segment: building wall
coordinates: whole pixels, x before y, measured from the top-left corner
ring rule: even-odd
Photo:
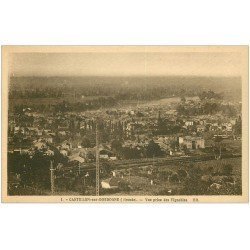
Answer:
[[[102,188],[106,189],[110,189],[111,188],[109,184],[110,183],[108,183],[104,181],[102,181],[101,184]]]
[[[205,148],[205,143],[204,139],[200,139],[196,141],[196,148]]]
[[[187,149],[192,149],[192,141],[186,141],[185,140],[184,145],[186,145]]]
[[[184,138],[183,137],[179,137],[179,144],[182,144],[184,142]]]

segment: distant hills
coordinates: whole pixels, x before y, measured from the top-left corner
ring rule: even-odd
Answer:
[[[124,92],[128,93],[141,92],[141,94],[145,93],[151,90],[155,92],[159,91],[168,95],[179,95],[183,93],[187,95],[196,95],[202,91],[210,90],[210,89],[216,92],[222,92],[228,95],[232,95],[238,99],[241,95],[241,77],[219,77],[197,76],[120,76],[122,77],[93,76],[65,77],[61,76],[47,77],[25,76],[20,77],[10,77],[10,91],[23,91],[35,89],[51,89],[49,88],[60,89],[63,91],[76,91],[79,93],[89,95],[116,95],[117,93],[121,94]]]

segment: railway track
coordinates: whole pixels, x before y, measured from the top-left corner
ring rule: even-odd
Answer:
[[[210,154],[210,155],[199,156],[183,157],[169,157],[165,158],[161,157],[157,158],[148,158],[137,160],[139,159],[127,160],[123,160],[119,161],[109,162],[112,168],[116,169],[129,168],[147,166],[152,166],[152,165],[156,166],[160,166],[177,163],[178,164],[182,163],[195,162],[200,162],[213,160],[215,159],[214,155]],[[95,170],[95,163],[90,163],[92,164],[84,164],[83,166],[77,167],[83,170]],[[241,157],[241,155],[234,155],[224,154],[223,156],[222,154],[222,159],[235,158]],[[69,171],[75,167],[68,167]]]

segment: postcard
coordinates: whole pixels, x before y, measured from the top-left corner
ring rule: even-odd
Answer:
[[[248,46],[2,46],[2,202],[15,202],[102,203],[237,203],[248,202],[248,100]]]

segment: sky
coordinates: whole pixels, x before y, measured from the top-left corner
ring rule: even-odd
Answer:
[[[241,58],[239,52],[160,52],[128,52],[124,53],[114,52],[59,53],[36,53],[14,53],[10,54],[9,71],[11,75],[18,76],[139,76],[143,75],[154,76],[182,75],[211,76],[240,76],[240,72]]]

